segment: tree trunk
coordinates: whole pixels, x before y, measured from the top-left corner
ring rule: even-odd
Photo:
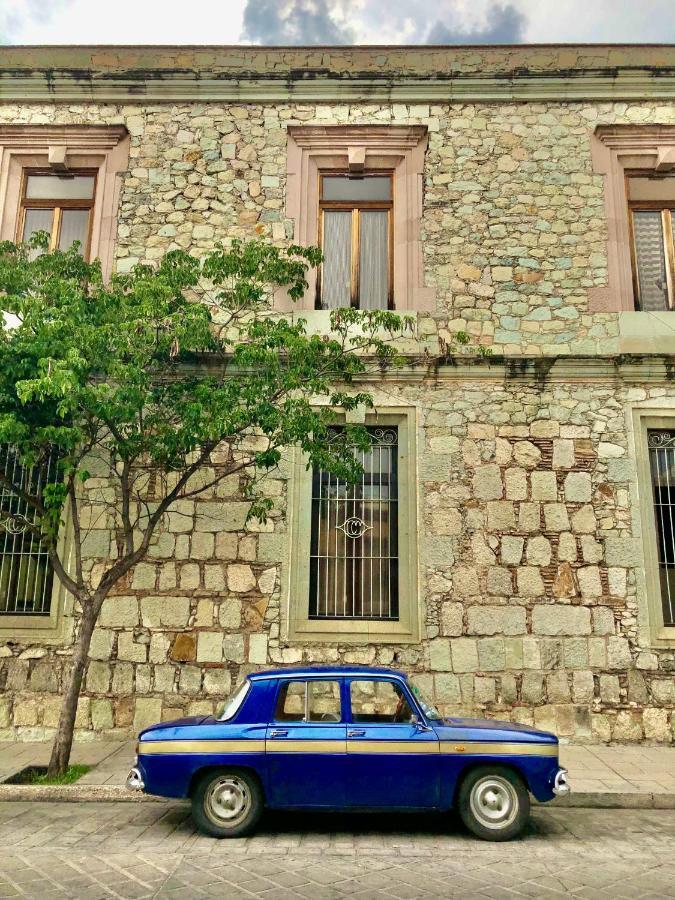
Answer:
[[[52,777],[63,774],[69,765],[77,707],[91,640],[97,617],[97,612],[91,600],[81,601],[82,613],[79,634],[75,645],[70,680],[63,702],[48,768],[48,775]]]

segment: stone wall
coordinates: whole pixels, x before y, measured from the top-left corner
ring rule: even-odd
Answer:
[[[280,579],[290,550],[285,514],[289,473],[282,469],[268,484],[278,506],[266,530],[249,531],[238,481],[216,494],[183,504],[170,515],[148,558],[105,605],[94,641],[78,718],[79,737],[126,734],[160,718],[212,710],[244,672],[268,664],[323,661],[378,662],[413,670],[446,712],[480,712],[554,728],[563,736],[604,740],[672,740],[675,653],[652,650],[637,626],[644,604],[636,583],[642,560],[630,490],[636,476],[625,424],[631,404],[654,398],[675,409],[675,389],[670,381],[658,386],[584,378],[581,358],[578,377],[568,383],[548,377],[546,364],[529,377],[476,378],[468,366],[464,378],[385,383],[376,387],[380,405],[412,404],[418,408],[420,605],[425,628],[419,646],[286,645]],[[131,135],[130,167],[122,186],[117,247],[118,269],[157,259],[172,246],[204,251],[227,237],[264,233],[280,244],[292,238],[294,224],[285,218],[286,128],[292,124],[374,123],[423,124],[429,129],[422,229],[427,283],[436,290],[437,313],[419,318],[420,336],[432,349],[460,329],[506,356],[609,355],[618,350],[618,315],[588,313],[588,291],[607,280],[602,178],[591,174],[590,136],[596,123],[675,122],[675,106],[644,103],[437,105],[247,105],[130,103],[125,105],[0,105],[0,123],[125,123]],[[50,734],[56,722],[72,642],[73,610],[66,601],[64,638],[57,643],[16,641],[5,632],[0,650],[0,737],[32,738]],[[90,564],[108,552],[112,535],[103,530],[91,533]]]

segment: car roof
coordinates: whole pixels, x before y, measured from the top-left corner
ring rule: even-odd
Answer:
[[[395,677],[399,679],[407,679],[406,673],[391,668],[353,665],[316,665],[318,666],[287,667],[279,669],[267,670],[251,673],[248,677],[253,681],[283,677],[303,677],[332,675],[336,677],[342,677],[354,675],[376,677]]]

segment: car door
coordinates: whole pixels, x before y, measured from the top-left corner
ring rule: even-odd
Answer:
[[[358,677],[349,679],[348,693],[350,708],[347,730],[347,802],[350,807],[437,808],[440,802],[440,763],[439,740],[432,728],[424,724],[413,700],[402,682],[391,680]]]
[[[345,805],[346,783],[345,771],[346,757],[346,726],[342,703],[343,683],[342,678],[324,678],[280,679],[278,683],[273,715],[267,729],[265,747],[268,778],[269,805],[280,807],[317,807],[340,808]]]

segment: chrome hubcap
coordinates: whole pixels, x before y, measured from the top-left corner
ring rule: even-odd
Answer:
[[[251,796],[248,787],[244,781],[236,776],[222,776],[211,783],[205,797],[205,812],[214,823],[233,827],[246,817],[251,807]]]
[[[472,789],[470,797],[470,808],[476,819],[485,827],[495,829],[502,829],[509,826],[516,818],[518,811],[518,799],[515,789],[507,780],[497,776],[488,776],[479,780]]]

